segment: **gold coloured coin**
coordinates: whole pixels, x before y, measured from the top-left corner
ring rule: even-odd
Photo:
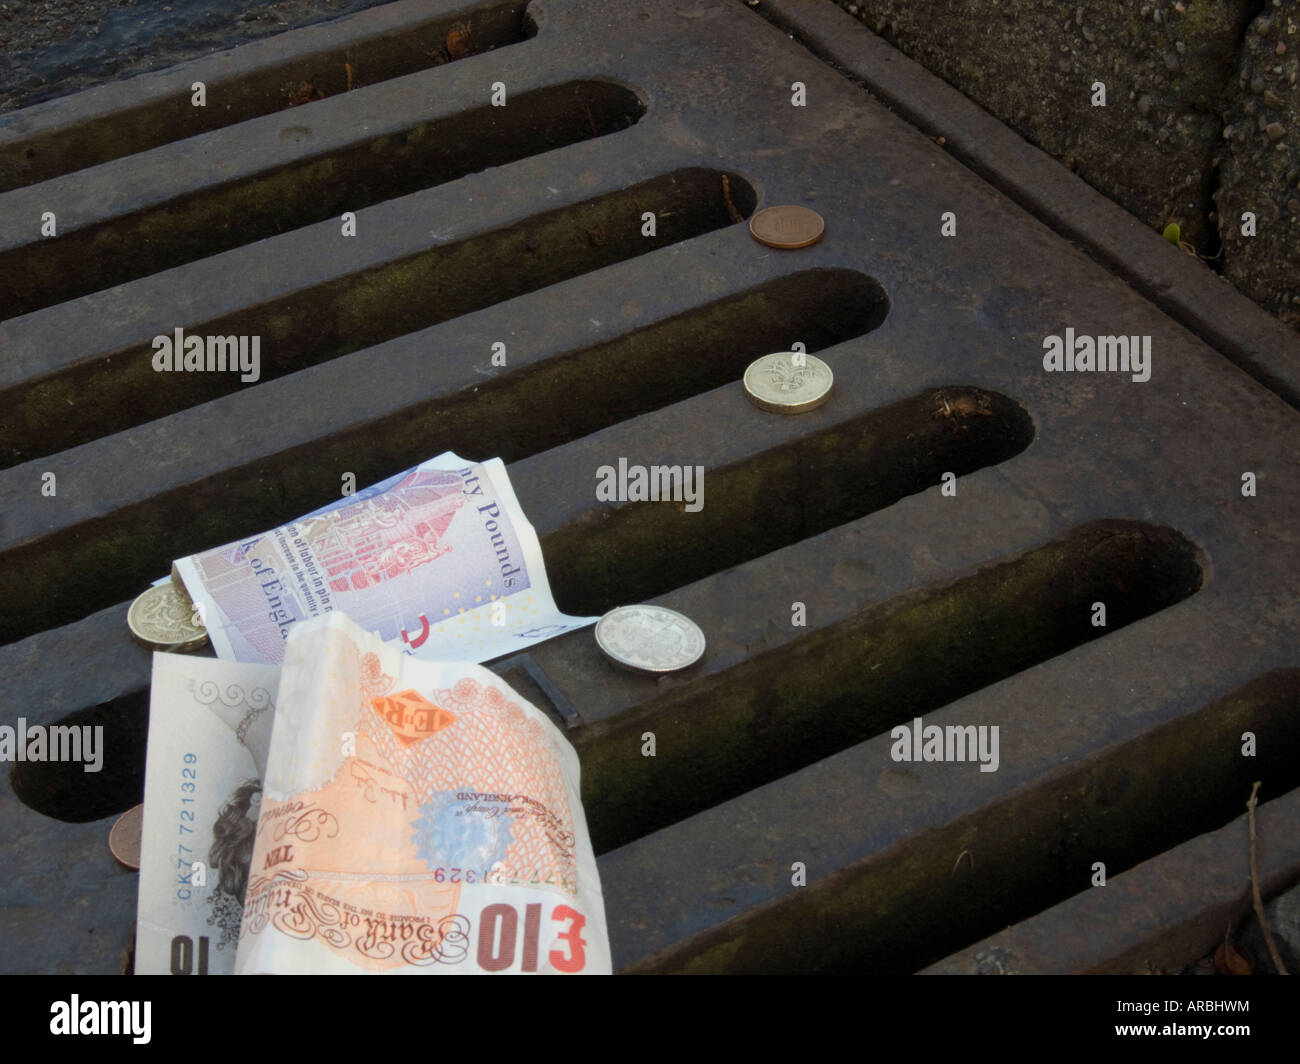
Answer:
[[[196,621],[194,604],[183,588],[173,580],[150,588],[135,599],[128,612],[128,624],[133,636],[151,649],[181,651],[196,649],[207,640],[207,629]]]
[[[140,866],[141,843],[144,806],[139,804],[120,816],[114,824],[110,832],[109,841],[110,850],[118,861],[127,867],[138,870]]]
[[[806,247],[818,241],[824,233],[824,221],[820,214],[808,208],[795,205],[777,205],[757,212],[750,219],[749,226],[752,236],[761,243],[773,248],[790,249]]]
[[[814,356],[799,352],[780,352],[763,356],[749,365],[744,374],[743,383],[747,397],[756,405],[765,410],[783,413],[801,413],[817,408],[829,399],[833,385],[833,373],[827,364]]]

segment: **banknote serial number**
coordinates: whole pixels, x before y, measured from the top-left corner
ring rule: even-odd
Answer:
[[[181,767],[180,800],[178,823],[177,871],[176,894],[177,900],[186,901],[192,898],[193,849],[185,844],[187,835],[193,836],[194,809],[185,807],[196,804],[195,794],[197,783],[197,754],[185,753]]]
[[[550,872],[546,878],[541,878],[541,869],[534,869],[531,878],[517,872],[513,874],[501,868],[486,869],[438,867],[432,871],[434,882],[464,883],[468,884],[481,883],[497,886],[504,885],[558,885],[566,889],[576,889],[576,883],[571,884],[569,875],[564,874],[557,879],[554,870]]]

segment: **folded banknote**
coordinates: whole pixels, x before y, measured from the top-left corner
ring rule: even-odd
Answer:
[[[274,666],[229,662],[172,653],[154,653],[140,866],[135,968],[137,974],[232,974],[271,730],[279,669]]]
[[[609,973],[611,962],[598,874],[580,800],[578,757],[557,727],[493,673],[474,664],[416,661],[335,612],[293,627],[276,686],[275,668],[156,653],[138,921],[137,972],[188,973]],[[232,958],[233,926],[238,928],[238,958]]]
[[[536,533],[522,512],[500,459],[471,463],[450,452],[328,505],[287,525],[176,561],[174,568],[206,626],[217,655],[224,659],[275,664],[282,660],[290,625],[338,610],[413,656],[436,661],[482,661],[511,653],[596,620],[562,615],[552,597]]]

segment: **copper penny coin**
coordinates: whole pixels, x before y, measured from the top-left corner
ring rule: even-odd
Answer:
[[[140,866],[141,843],[144,806],[139,804],[120,816],[111,829],[109,839],[110,850],[118,861],[129,868],[138,870]]]
[[[757,212],[750,219],[749,226],[752,236],[761,243],[774,248],[791,249],[805,247],[815,243],[822,237],[825,227],[823,218],[817,212],[805,207],[794,205],[777,205]]]

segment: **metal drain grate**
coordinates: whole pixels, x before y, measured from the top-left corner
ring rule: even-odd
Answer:
[[[1265,824],[1280,824],[1265,874],[1275,887],[1300,872],[1294,793],[1300,781],[1296,446],[1300,416],[1285,403],[742,5],[723,0],[559,0],[471,7],[413,0],[21,112],[0,123],[0,284],[15,302],[0,329],[0,639],[4,721],[104,723],[110,758],[93,780],[73,765],[15,764],[0,802],[4,956],[19,969],[116,971],[134,919],[136,877],[110,867],[100,820],[140,800],[150,656],[127,637],[126,604],[174,558],[282,522],[336,497],[344,472],[364,485],[449,448],[474,459],[500,455],[540,538],[560,608],[582,614],[653,597],[695,619],[710,639],[705,660],[685,675],[655,679],[616,672],[582,631],[497,665],[510,682],[565,723],[583,761],[584,804],[598,852],[616,964],[625,971],[914,970],[1052,967],[1041,923],[1087,940],[1095,923],[1132,929],[1082,960],[1062,947],[1061,965],[1123,966],[1145,946],[1130,891],[1088,892],[1095,861],[1118,883],[1199,847],[1237,845],[1230,829],[1255,779],[1264,780]],[[837,391],[825,407],[789,418],[753,408],[738,379],[750,359],[800,342],[833,366]],[[258,376],[153,372],[151,338],[175,331],[261,337]],[[919,717],[929,724],[999,727],[998,766],[894,761],[890,729]],[[597,469],[628,463],[704,466],[704,506],[597,501]],[[1150,338],[1150,380],[1119,372],[1045,372],[1044,339],[1066,333]],[[788,253],[756,245],[742,220],[774,203],[805,203],[826,217],[824,240]],[[1165,920],[1198,949],[1224,899],[1188,897]],[[462,24],[478,47],[452,63],[417,62]],[[323,99],[277,110],[282,87],[320,71]],[[189,115],[191,83],[206,81],[210,113]],[[979,941],[1023,920],[1014,941]],[[1257,757],[1241,757],[1242,732],[1255,733]],[[58,237],[41,237],[43,212],[54,213]],[[57,911],[64,935],[40,930]]]

